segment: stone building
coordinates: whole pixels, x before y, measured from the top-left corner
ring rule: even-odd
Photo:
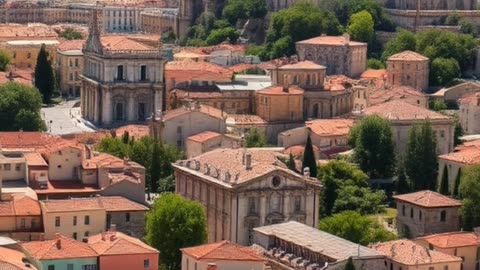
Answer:
[[[359,42],[351,41],[349,35],[345,34],[344,36],[321,36],[306,40],[296,42],[296,50],[300,61],[308,60],[326,67],[326,71],[327,75],[336,75],[341,74],[353,78],[357,78],[366,70],[367,56],[367,44]]]
[[[54,40],[16,40],[12,41],[7,41],[4,49],[11,53],[12,58],[11,65],[16,68],[24,69],[29,68],[35,69],[38,54],[43,44],[44,45],[48,54],[48,58],[52,64],[55,59],[56,50],[59,42]]]
[[[421,269],[437,269],[460,270],[462,269],[462,258],[453,255],[446,254],[442,252],[434,250],[429,250],[428,247],[423,247],[410,240],[404,239],[397,240],[380,243],[372,245],[371,248],[385,255],[386,257],[385,266],[390,267],[390,269],[414,270]]]
[[[63,96],[73,96],[77,97],[80,96],[81,88],[81,83],[80,76],[83,72],[83,56],[82,49],[84,44],[84,40],[68,40],[60,43],[57,49],[56,60],[55,67],[56,65],[57,78],[60,90]]]
[[[393,196],[396,202],[397,212],[396,224],[398,232],[403,235],[413,238],[432,234],[455,231],[460,229],[459,209],[463,203],[451,198],[429,190]]]
[[[423,91],[427,91],[429,84],[429,60],[427,57],[411,51],[406,51],[390,56],[387,60],[387,71],[388,73],[387,86],[408,86]]]
[[[422,10],[473,10],[477,9],[477,0],[460,0],[456,1],[444,0],[422,1],[418,2],[417,0],[383,0],[385,6],[390,9],[407,10],[416,10],[419,3],[420,4],[419,8]]]
[[[235,148],[241,146],[241,138],[210,131],[205,131],[194,135],[187,138],[185,142],[185,150],[187,158],[191,158],[218,148]]]
[[[453,151],[454,135],[454,127],[455,125],[453,119],[447,116],[406,102],[402,100],[393,100],[391,101],[366,108],[362,113],[362,115],[378,115],[390,121],[394,140],[397,153],[404,153],[407,145],[409,132],[413,126],[426,120],[430,121],[432,127],[436,135],[437,143],[437,151],[439,154],[443,154]]]
[[[253,228],[270,224],[274,224],[292,220],[314,227],[318,226],[319,195],[321,187],[320,182],[315,178],[298,174],[288,169],[277,157],[281,154],[268,149],[243,149],[217,149],[188,160],[178,161],[174,165],[176,184],[176,193],[202,204],[206,210],[208,229],[208,243],[226,240],[244,245],[253,244]]]
[[[39,202],[33,198],[23,195],[15,194],[10,200],[6,200],[3,197],[0,201],[0,234],[19,232],[21,234],[27,232],[42,232],[43,230],[42,215]]]
[[[414,241],[425,248],[446,254],[456,256],[462,258],[461,269],[479,269],[480,265],[480,241],[478,231],[472,232],[456,231],[454,232],[450,232],[431,235],[415,239]]]
[[[137,32],[141,30],[141,18],[140,14],[142,10],[142,8],[134,6],[120,5],[105,5],[103,8],[103,23],[105,32],[112,33],[132,33]],[[161,34],[160,32],[155,34]]]
[[[143,122],[155,112],[162,110],[163,82],[163,72],[164,60],[162,56],[162,46],[160,37],[151,35],[102,35],[101,10],[97,9],[93,14],[88,39],[83,50],[84,56],[84,73],[82,77],[81,110],[84,118],[99,125],[108,126],[123,124],[127,122]]]
[[[303,107],[304,91],[296,86],[273,86],[256,92],[255,102],[256,104],[256,114],[267,122],[294,122],[303,120]]]
[[[448,104],[457,103],[459,99],[471,93],[475,93],[480,92],[480,83],[476,81],[470,81],[463,83],[447,88],[443,88],[437,91],[436,93],[430,94],[430,98],[436,101],[443,101]]]
[[[480,123],[479,119],[480,113],[480,93],[474,93],[476,94],[471,94],[459,100],[459,118],[460,122],[465,134],[480,134]]]
[[[385,260],[385,256],[381,253],[375,250],[349,241],[331,234],[295,221],[291,221],[283,223],[254,228],[254,246],[258,251],[267,260],[267,264],[276,270],[299,269],[316,269],[343,270],[349,258],[351,258],[356,269],[366,269],[385,270],[389,269],[384,264]]]

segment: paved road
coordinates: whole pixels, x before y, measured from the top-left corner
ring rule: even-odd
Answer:
[[[79,100],[70,100],[72,101],[67,101],[53,107],[42,108],[42,117],[47,125],[47,131],[52,134],[59,135],[76,133],[87,132],[91,132],[95,131],[94,127],[85,122],[81,118],[80,107],[74,107],[75,104],[79,102]]]

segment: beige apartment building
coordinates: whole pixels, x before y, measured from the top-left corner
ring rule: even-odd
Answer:
[[[436,270],[434,269],[443,270],[460,270],[466,268],[462,268],[462,257],[451,255],[435,250],[430,250],[426,247],[423,247],[410,240],[404,239],[375,244],[370,247],[386,256],[385,265],[387,269],[418,270]]]
[[[308,60],[326,67],[326,75],[334,75],[341,74],[351,78],[357,78],[366,70],[367,56],[367,44],[359,42],[351,41],[349,35],[347,34],[341,36],[321,36],[302,41],[296,42],[296,50],[300,61]]]
[[[459,118],[460,122],[465,134],[480,134],[480,93],[475,93],[473,94],[468,94],[462,98],[458,100],[459,106]]]
[[[48,54],[48,58],[53,65],[55,59],[56,49],[59,43],[58,41],[54,40],[14,40],[6,42],[5,49],[11,53],[12,57],[11,65],[17,68],[23,69],[28,68],[35,68],[37,59],[41,46],[44,45],[46,46],[46,50]]]
[[[438,233],[457,231],[460,229],[459,209],[462,204],[461,202],[433,191],[419,191],[412,193],[392,196],[396,200],[397,213],[396,223],[399,234],[409,238],[413,238]]]
[[[60,90],[63,96],[72,96],[79,97],[81,88],[81,81],[80,76],[83,72],[83,56],[82,49],[84,44],[84,40],[68,40],[60,43],[57,48],[56,59],[56,64],[57,78],[59,85]]]
[[[202,204],[206,210],[208,229],[208,242],[210,243],[226,240],[244,245],[252,244],[253,228],[269,224],[274,224],[292,220],[314,227],[318,226],[319,196],[321,186],[319,181],[315,178],[295,173],[288,169],[278,158],[279,153],[268,149],[243,149],[217,149],[191,159],[179,161],[174,165],[176,184],[176,193]]]
[[[31,232],[39,232],[43,230],[42,219],[42,215],[39,203],[38,201],[30,197],[23,195],[13,195],[10,200],[0,200],[0,233]]]
[[[480,268],[480,245],[478,231],[472,232],[461,232],[449,232],[440,234],[436,234],[414,239],[417,244],[429,249],[462,258],[462,264],[461,269],[470,270],[475,270]]]
[[[215,132],[209,131],[205,131],[194,135],[187,138],[185,142],[186,152],[187,158],[191,158],[218,148],[235,148],[241,146],[241,139],[236,137],[226,135]]]
[[[268,122],[288,122],[303,121],[303,111],[304,91],[296,86],[273,86],[268,88],[258,91],[255,98],[256,108],[256,115]]]
[[[412,51],[406,51],[390,56],[387,60],[387,70],[388,74],[387,81],[387,86],[408,86],[423,91],[427,90],[429,85],[429,73],[430,63],[429,58]]]

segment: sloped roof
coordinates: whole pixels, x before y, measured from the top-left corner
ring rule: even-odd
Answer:
[[[3,247],[0,247],[0,269],[3,270],[33,270],[37,269],[32,265],[26,266],[23,260],[25,256],[22,252],[15,250]]]
[[[364,115],[378,115],[390,120],[422,120],[426,119],[435,120],[443,119],[447,120],[451,118],[443,114],[410,104],[404,101],[398,100],[393,100],[388,102],[379,104],[374,106],[368,107],[364,110]]]
[[[430,59],[418,53],[411,51],[407,50],[393,55],[388,58],[388,61],[427,61]]]
[[[295,69],[304,70],[308,69],[309,70],[326,69],[326,67],[315,63],[311,61],[305,60],[307,61],[301,61],[296,63],[284,65],[284,66],[279,67],[279,69],[284,70],[290,70]]]
[[[198,260],[220,260],[243,261],[264,261],[264,259],[258,255],[253,252],[250,248],[246,247],[226,241],[221,241],[221,242],[186,248],[181,249],[182,252]]]
[[[146,254],[159,253],[156,249],[144,243],[140,240],[129,236],[120,232],[114,232],[110,231],[108,232],[91,236],[88,239],[88,243],[91,247],[94,250],[100,255],[123,255],[142,254]]]
[[[399,100],[404,99],[410,97],[425,98],[426,96],[425,94],[415,89],[409,87],[403,86],[395,87],[391,89],[373,88],[369,93],[369,101],[370,105],[375,105],[383,103],[394,100]]]
[[[353,125],[353,119],[318,119],[314,120],[305,122],[306,126],[314,133],[319,136],[325,136],[323,137],[334,136],[347,136],[349,132]]]
[[[14,195],[12,200],[6,201],[0,201],[0,216],[41,216],[41,211],[40,206],[38,201],[33,199],[30,197],[23,195]]]
[[[475,232],[465,232],[450,232],[430,235],[423,237],[417,238],[417,240],[424,240],[430,244],[436,247],[443,248],[453,248],[469,246],[477,246],[480,244],[480,240]]]
[[[198,113],[206,114],[210,116],[215,118],[222,119],[222,121],[225,117],[224,113],[220,110],[216,108],[202,104],[197,108],[182,107],[165,112],[162,116],[163,121],[165,121],[181,116],[188,114],[197,112]]]
[[[297,42],[297,44],[308,44],[319,45],[340,46],[344,46],[348,44],[350,46],[367,46],[367,43],[358,42],[349,40],[349,39],[344,36],[319,36],[313,38]]]
[[[456,151],[442,155],[438,156],[441,159],[452,161],[469,165],[477,164],[480,163],[480,141],[474,141],[472,142],[467,142],[455,148]]]
[[[216,138],[223,135],[216,132],[209,131],[205,131],[191,136],[186,139],[189,140],[197,142],[204,142],[214,138]]]
[[[394,199],[413,204],[419,206],[428,208],[451,207],[459,207],[463,204],[459,201],[449,197],[433,191],[427,190],[417,192],[393,196]]]
[[[177,83],[195,80],[200,81],[228,82],[232,81],[233,71],[225,67],[208,62],[200,61],[198,62],[186,59],[182,61],[172,61],[168,62],[165,66],[165,78],[167,82],[170,79],[174,78],[176,83]]]
[[[28,250],[32,256],[40,260],[72,259],[80,258],[84,258],[97,257],[96,251],[87,244],[62,235],[56,235],[56,239],[43,241],[33,241],[21,243],[21,246]]]
[[[304,92],[305,91],[300,88],[296,86],[290,86],[286,92],[283,86],[272,86],[270,87],[269,87],[259,91],[257,91],[257,94],[272,95],[303,95]]]

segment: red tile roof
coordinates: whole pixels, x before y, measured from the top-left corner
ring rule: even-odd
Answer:
[[[388,58],[388,61],[427,61],[430,59],[418,53],[411,51],[407,51],[409,50],[402,52],[393,55]]]
[[[321,65],[319,65],[311,61],[301,61],[299,62],[285,65],[280,67],[279,69],[284,70],[290,70],[294,69],[299,70],[309,70],[326,69],[326,67]]]
[[[145,206],[120,196],[101,196],[96,198],[92,198],[92,199],[96,199],[100,201],[101,205],[105,208],[107,212],[123,212],[146,211],[149,209]]]
[[[133,35],[107,35],[101,36],[101,43],[104,49],[114,51],[135,51],[138,53],[145,51],[149,52],[153,50],[158,50],[159,41],[160,37],[157,35],[144,35],[137,34]],[[155,46],[152,45],[155,44]]]
[[[64,40],[66,41],[62,41],[57,47],[57,50],[61,52],[65,51],[74,50],[82,50],[83,47],[85,43],[85,40]]]
[[[101,203],[101,201],[96,198],[71,198],[73,199],[50,200],[41,201],[41,205],[45,212],[61,212],[80,211],[101,210],[105,209]]]
[[[424,120],[422,119],[439,120],[441,119],[446,120],[451,119],[451,118],[443,114],[433,111],[414,105],[408,103],[404,101],[398,100],[394,100],[388,102],[369,107],[364,110],[364,115],[378,115],[390,120]]]
[[[409,97],[426,98],[425,94],[415,89],[409,87],[403,86],[395,87],[391,89],[373,88],[369,93],[369,101],[370,105],[375,105],[383,103],[394,100],[398,100],[405,99]]]
[[[54,144],[58,143],[64,139],[59,138],[61,137],[51,135],[46,133],[38,132],[25,132],[19,131],[21,132],[0,132],[0,148],[37,148],[45,146],[50,144]]]
[[[168,83],[171,79],[175,79],[176,83],[191,81],[193,80],[198,81],[230,82],[232,81],[233,71],[225,67],[220,66],[212,63],[202,61],[198,62],[193,61],[189,60],[184,60],[182,61],[174,61],[168,62],[165,66],[165,79]]]
[[[387,256],[393,260],[399,263],[407,265],[426,265],[440,263],[458,262],[458,263],[462,262],[462,258],[436,251],[430,250],[414,243],[413,241],[409,240],[401,239],[403,240],[398,240],[380,243],[372,246],[371,247]]]
[[[294,145],[284,150],[285,155],[286,154],[291,154],[295,157],[299,158],[303,158],[305,147],[304,145]],[[313,150],[316,158],[320,156],[320,151],[318,147],[314,145],[313,146]]]
[[[221,241],[221,242],[186,248],[181,249],[182,252],[198,260],[215,261],[215,260],[238,261],[256,261],[261,262],[265,260],[255,253],[252,249],[236,244],[232,243],[228,241]]]
[[[222,111],[216,108],[205,105],[201,104],[203,105],[199,105],[199,108],[196,108],[182,107],[165,112],[162,116],[163,121],[167,121],[174,118],[195,112],[197,112],[208,115],[215,118],[221,119],[223,120],[226,116]]]
[[[469,165],[478,164],[480,163],[480,141],[474,141],[472,142],[467,142],[455,148],[456,151],[442,155],[438,156],[441,159],[452,161]]]
[[[124,132],[128,132],[130,137],[140,138],[146,136],[148,136],[150,133],[148,125],[135,125],[130,125],[122,126],[120,127],[115,129],[116,135],[117,137],[121,137],[124,133]]]
[[[40,260],[52,260],[65,259],[88,258],[93,258],[98,256],[94,249],[87,244],[86,243],[80,242],[62,235],[56,235],[56,239],[52,240],[42,241],[34,241],[21,243],[21,246],[29,251],[32,256]]]
[[[83,159],[82,163],[82,167],[85,169],[94,169],[102,167],[119,167],[117,168],[124,167],[124,164],[125,166],[124,160],[109,154],[103,153],[92,153],[92,156],[88,159]]]
[[[6,201],[0,201],[0,216],[41,216],[41,211],[40,206],[38,201],[24,195],[14,195],[12,200]]]
[[[316,119],[318,120],[306,121],[305,123],[308,128],[314,133],[319,136],[323,137],[340,136],[347,136],[350,130],[353,125],[353,119]]]
[[[387,74],[387,71],[384,69],[368,69],[361,74],[360,78],[367,79],[373,79],[375,78],[382,79],[386,78]]]
[[[23,259],[27,257],[22,252],[4,247],[0,247],[0,269],[3,270],[33,270],[37,269],[35,267],[31,265],[27,266],[24,262]]]
[[[418,238],[415,240],[423,240],[436,247],[441,248],[454,248],[470,246],[480,246],[480,240],[475,232],[446,232],[448,233],[435,234],[423,237]]]
[[[124,234],[120,232],[114,232],[110,231],[105,233],[95,235],[88,238],[88,243],[100,256],[105,255],[124,255],[147,254],[154,254],[159,253],[157,250],[137,239]]]
[[[303,95],[304,92],[305,91],[296,86],[290,86],[286,92],[284,89],[284,87],[280,86],[272,86],[256,92],[257,94],[270,95]]]
[[[48,39],[55,39],[59,36],[51,27],[43,24],[26,24],[28,25],[20,24],[0,24],[0,39],[5,40],[16,39],[14,40],[29,39],[41,38]],[[19,3],[24,7],[26,3]]]
[[[259,67],[255,64],[240,63],[232,66],[229,66],[228,69],[235,73],[240,73],[247,70],[257,68]]]
[[[480,93],[469,93],[464,95],[457,101],[461,104],[472,104],[478,106],[480,105]]]
[[[36,152],[28,152],[23,154],[26,160],[27,165],[30,166],[48,166],[47,162],[45,160],[41,155],[40,153]]]
[[[400,201],[408,203],[427,208],[431,208],[454,207],[459,207],[463,204],[459,201],[433,191],[427,190],[423,190],[425,191],[420,191],[412,193],[392,196],[394,199]]]
[[[350,46],[367,46],[367,43],[363,43],[349,40],[349,39],[344,36],[319,36],[313,38],[297,42],[297,44],[306,44],[317,45],[338,46],[344,46],[348,44]]]
[[[31,183],[31,187],[36,190],[34,191],[38,194],[44,195],[53,194],[93,194],[99,191],[95,185],[86,185],[78,181],[69,181],[64,180],[60,181],[48,181],[48,185],[47,189],[41,189],[32,182]]]
[[[224,135],[215,132],[209,131],[205,131],[191,136],[186,139],[189,140],[197,142],[204,142],[214,138],[216,138]]]

